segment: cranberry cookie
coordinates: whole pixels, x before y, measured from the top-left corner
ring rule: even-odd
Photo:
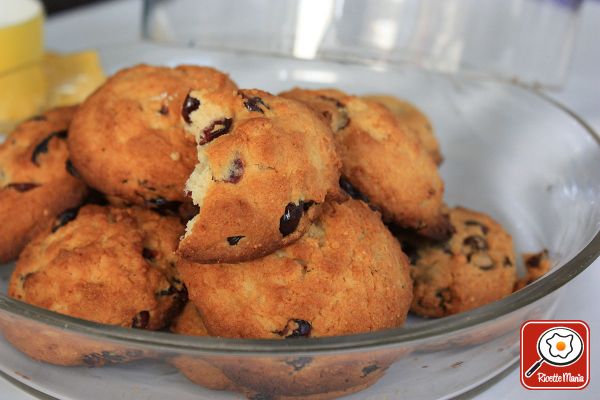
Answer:
[[[379,103],[362,99],[333,89],[313,90],[294,89],[281,94],[284,97],[303,101],[329,122],[332,129],[343,164],[341,186],[355,198],[368,201],[375,208],[379,209],[386,221],[391,221],[403,227],[417,230],[420,234],[436,239],[446,239],[449,233],[449,223],[447,217],[441,212],[444,188],[435,163],[415,135],[410,133],[392,112]]]
[[[381,103],[394,113],[405,125],[408,132],[416,136],[438,166],[443,160],[439,144],[434,134],[431,123],[425,114],[414,105],[408,102],[389,95],[373,95],[369,96],[363,96],[364,99]]]
[[[156,208],[175,208],[187,199],[184,192],[185,183],[196,163],[196,147],[192,136],[185,133],[180,118],[180,112],[190,88],[208,88],[212,90],[235,91],[237,86],[224,74],[212,68],[192,66],[179,66],[175,68],[140,65],[118,71],[81,105],[73,120],[68,141],[73,163],[86,182],[107,195],[121,198],[130,203]]]
[[[66,140],[70,122],[76,107],[66,107],[52,110],[22,123],[7,138],[0,146],[0,265],[16,258],[27,243],[38,231],[48,224],[60,213],[79,204],[85,195],[87,186],[77,177],[77,173],[72,167],[69,158]]]
[[[137,208],[123,209],[90,205],[74,211],[62,214],[49,229],[39,235],[27,245],[19,259],[10,281],[9,296],[33,305],[71,316],[101,323],[126,327],[155,330],[168,325],[172,317],[181,307],[187,298],[185,289],[177,277],[175,251],[183,228],[176,217],[163,217],[152,211]]]
[[[419,315],[429,317],[441,317],[470,310],[500,299],[512,293],[516,278],[516,269],[515,258],[511,236],[495,221],[487,215],[460,207],[449,210],[450,219],[455,232],[446,243],[434,243],[423,240],[411,241],[407,239],[403,241],[403,249],[411,259],[411,274],[414,284],[414,295],[411,311]]]
[[[97,339],[60,328],[51,326],[46,323],[38,322],[31,319],[15,318],[14,322],[8,320],[6,326],[1,327],[2,333],[8,342],[27,355],[35,360],[56,365],[71,366],[99,367],[107,365],[114,365],[136,360],[154,355],[145,350],[128,347],[118,344],[110,343],[105,339]]]
[[[198,163],[185,188],[201,211],[188,224],[186,234],[182,240],[179,249],[182,255],[189,260],[203,263],[247,261],[266,255],[299,239],[307,230],[314,219],[318,217],[322,202],[340,195],[338,184],[340,163],[330,129],[322,120],[303,104],[257,90],[242,90],[232,93],[199,89],[190,92],[184,104],[182,115],[187,131],[194,135],[198,144]]]
[[[261,259],[237,264],[206,265],[180,260],[178,268],[192,300],[199,310],[210,335],[241,338],[285,338],[330,336],[373,331],[401,326],[405,320],[412,297],[412,285],[410,280],[408,262],[398,243],[381,222],[379,215],[371,210],[362,202],[351,200],[342,204],[324,203],[322,217],[312,224],[305,235],[295,243]]]
[[[353,393],[371,385],[383,376],[389,365],[405,353],[396,349],[378,352],[358,353],[350,355],[323,355],[315,357],[295,356],[263,358],[251,357],[247,358],[220,356],[200,356],[194,357],[178,356],[171,362],[192,382],[213,390],[225,390],[245,393],[250,398],[290,399],[297,398],[313,398],[336,398],[342,394]],[[198,309],[190,302],[171,326],[171,331],[175,333],[196,336],[209,336]]]

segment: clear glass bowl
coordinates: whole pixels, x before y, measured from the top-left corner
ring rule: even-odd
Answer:
[[[390,93],[413,101],[431,118],[445,157],[441,170],[446,183],[446,201],[451,205],[459,204],[492,214],[512,233],[518,253],[549,248],[554,267],[548,275],[507,298],[469,312],[437,320],[410,319],[405,327],[368,334],[304,340],[243,340],[191,337],[106,326],[67,317],[21,303],[0,294],[0,369],[5,375],[33,389],[61,399],[88,398],[91,392],[97,398],[195,399],[240,398],[235,392],[213,391],[202,386],[239,390],[256,399],[279,398],[331,398],[360,391],[359,398],[377,399],[392,398],[431,399],[449,398],[479,386],[515,365],[519,355],[519,328],[525,320],[552,318],[560,288],[593,262],[600,252],[600,206],[600,148],[597,135],[576,115],[536,91],[513,84],[438,74],[409,66],[357,65],[177,48],[144,43],[103,50],[100,55],[108,72],[140,62],[171,65],[186,63],[211,65],[229,72],[240,87],[257,87],[276,92],[296,86],[313,87],[334,86],[353,93]],[[98,368],[56,366],[33,361],[10,345],[8,339],[23,349],[51,358],[57,352],[89,365],[105,360],[117,364]],[[11,266],[0,267],[1,292],[5,294]],[[177,367],[199,384],[187,380]]]
[[[276,2],[265,0],[247,0],[241,3],[235,0],[144,0],[143,36],[156,42],[267,54],[276,54],[305,59],[370,60],[388,64],[413,63],[424,68],[453,73],[459,72],[553,87],[562,86],[566,77],[577,30],[582,0],[474,0],[352,0],[291,0]]]

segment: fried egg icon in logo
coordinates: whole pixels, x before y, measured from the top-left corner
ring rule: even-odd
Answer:
[[[530,367],[525,374],[527,378],[531,377],[535,371],[539,369],[544,363],[554,366],[562,367],[570,365],[574,363],[582,356],[584,345],[582,337],[572,329],[564,327],[557,327],[546,330],[539,338],[537,344],[538,355],[540,356],[539,360]]]
[[[552,357],[558,357],[566,359],[571,352],[573,352],[572,342],[573,342],[573,334],[568,334],[564,336],[556,332],[549,338],[545,340],[549,346],[549,351]]]

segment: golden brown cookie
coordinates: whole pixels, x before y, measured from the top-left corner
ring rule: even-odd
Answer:
[[[114,75],[82,104],[74,117],[68,142],[73,163],[85,180],[93,187],[110,196],[120,197],[130,203],[159,208],[176,208],[180,202],[187,201],[184,191],[185,183],[196,163],[196,148],[193,137],[184,131],[180,113],[187,94],[191,88],[208,88],[216,90],[235,90],[236,86],[226,75],[212,68],[193,66],[181,66],[174,68],[139,65],[118,72]]]
[[[284,97],[303,101],[330,123],[343,164],[341,186],[355,198],[368,201],[372,206],[380,210],[385,220],[393,222],[403,227],[415,229],[418,233],[439,240],[447,238],[449,234],[447,217],[442,213],[444,186],[434,162],[416,136],[410,133],[392,112],[379,103],[362,99],[333,89],[312,90],[294,89],[280,95]]]
[[[358,353],[343,355],[335,355],[270,357],[252,356],[241,357],[211,356],[196,357],[178,356],[171,362],[192,382],[213,390],[225,390],[245,393],[250,398],[289,399],[319,398],[332,398],[362,390],[371,385],[383,376],[389,365],[404,353],[397,350],[376,352]],[[190,301],[170,328],[175,333],[198,336],[209,336],[200,314],[195,306]]]
[[[209,265],[180,260],[178,268],[192,300],[199,310],[210,335],[243,338],[279,338],[331,336],[374,331],[401,326],[404,322],[412,297],[412,288],[408,268],[408,262],[399,245],[382,223],[378,215],[362,202],[351,200],[343,204],[325,203],[322,217],[313,223],[306,234],[297,242],[261,259],[237,264]]]
[[[48,224],[60,213],[79,204],[85,195],[87,186],[77,176],[70,163],[66,141],[69,125],[76,107],[65,107],[54,109],[20,124],[0,146],[0,264],[15,259],[30,239],[41,229]]]
[[[339,355],[248,357],[228,360],[223,357],[214,361],[229,379],[237,384],[237,391],[245,392],[249,399],[332,399],[363,390],[374,384],[383,377],[391,364],[399,357],[395,350],[379,351],[362,352]]]
[[[433,159],[438,166],[443,162],[443,157],[441,153],[439,144],[434,134],[431,123],[425,114],[413,104],[390,95],[372,95],[368,96],[363,96],[364,99],[381,103],[393,112],[405,125],[408,132],[413,134],[419,139],[421,143]]]
[[[450,219],[455,232],[447,242],[435,243],[421,239],[416,241],[403,240],[403,248],[412,260],[411,273],[414,284],[414,295],[411,311],[424,317],[441,317],[470,310],[500,299],[511,294],[516,280],[516,269],[515,258],[511,236],[496,221],[484,214],[457,206],[449,211]]]
[[[99,339],[75,333],[69,330],[52,327],[45,323],[18,317],[4,325],[0,327],[5,338],[16,348],[35,360],[56,365],[96,367],[119,364],[153,356],[148,351],[110,342],[106,339]]]
[[[187,230],[179,249],[184,257],[196,262],[236,262],[254,259],[272,252],[299,239],[318,215],[324,199],[339,196],[338,182],[340,165],[331,132],[327,125],[303,104],[256,90],[247,90],[226,94],[222,91],[192,90],[185,105],[195,105],[182,113],[188,131],[194,134],[198,143],[198,163],[185,188],[201,211],[188,223]]]
[[[137,208],[121,209],[91,205],[83,207],[77,212],[61,215],[52,227],[41,233],[26,246],[18,261],[10,281],[9,296],[33,305],[63,314],[99,323],[144,329],[156,330],[167,326],[186,300],[187,294],[177,275],[174,252],[183,229],[176,217],[163,217],[152,211]]]

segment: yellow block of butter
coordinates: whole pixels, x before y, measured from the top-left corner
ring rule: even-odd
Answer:
[[[76,104],[81,102],[99,86],[104,82],[105,78],[97,52],[90,50],[66,55],[51,53],[46,54],[43,63],[48,85],[48,94],[46,102],[46,108]]]
[[[0,133],[6,133],[17,123],[24,119],[54,107],[80,103],[99,86],[104,82],[105,78],[97,53],[92,50],[69,54],[61,54],[49,53],[45,55],[40,63],[17,69],[6,75],[0,75]]]
[[[47,88],[45,75],[41,64],[35,64],[24,68],[19,69],[8,75],[0,76],[0,133],[9,131],[14,124],[27,117],[37,114],[45,108]]]

